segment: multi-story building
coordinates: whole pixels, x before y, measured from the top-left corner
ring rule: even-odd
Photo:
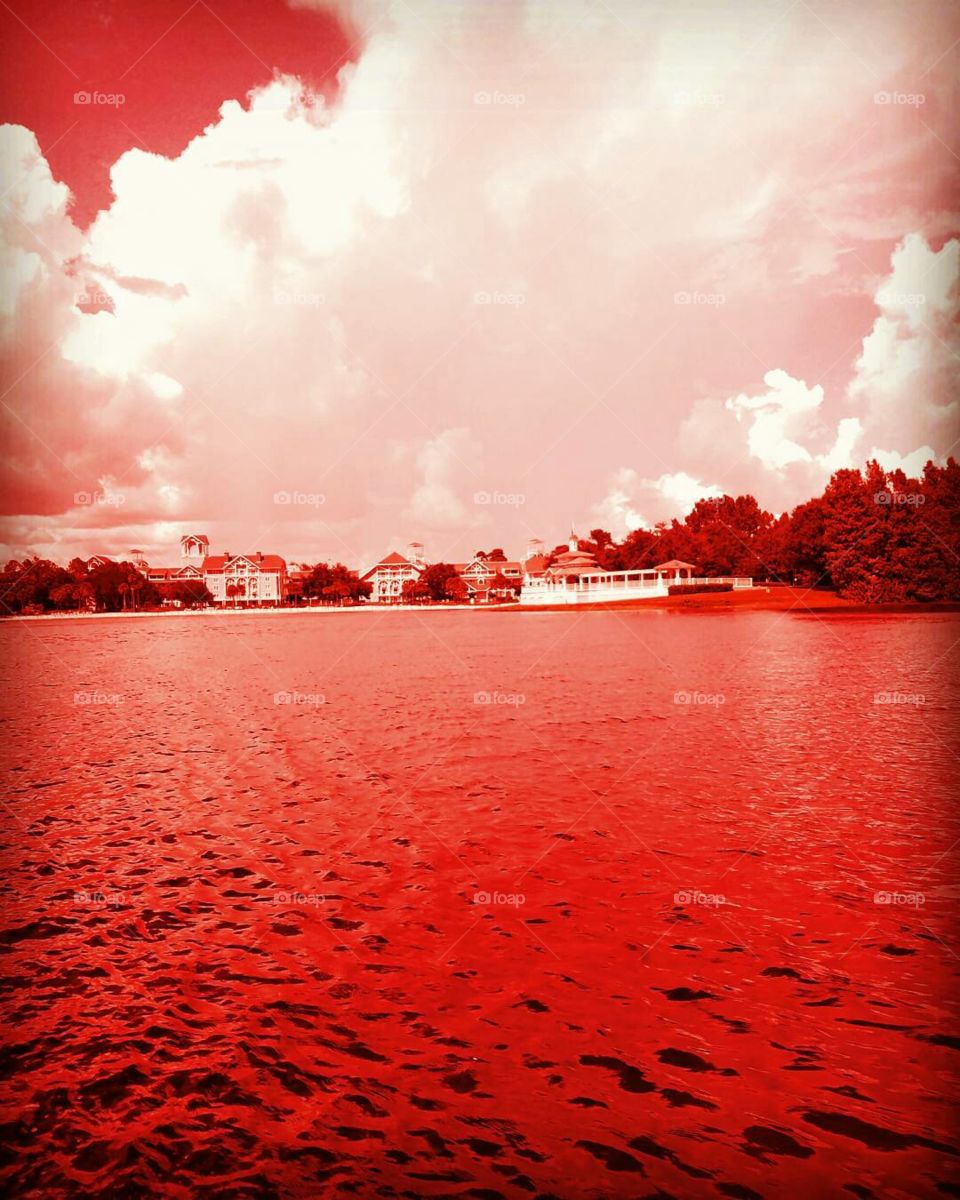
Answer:
[[[277,555],[258,553],[207,555],[203,561],[203,578],[215,604],[236,607],[278,606],[284,602],[287,588],[287,575],[285,559]]]
[[[488,559],[482,556],[478,556],[469,562],[453,564],[468,590],[468,599],[472,602],[485,602],[492,599],[509,599],[510,595],[518,595],[522,584],[524,571],[520,561]],[[496,582],[498,575],[503,577],[507,584]]]
[[[209,538],[201,534],[187,534],[180,538],[180,564],[173,566],[150,566],[138,552],[134,552],[135,564],[148,581],[158,585],[195,581],[204,583],[217,605],[236,607],[275,606],[285,602],[287,589],[287,572],[285,560],[277,555],[266,555],[262,553],[209,555]]]
[[[409,581],[414,581],[419,578],[426,566],[424,558],[424,548],[422,544],[414,542],[409,545],[406,556],[395,552],[389,553],[362,576],[362,580],[370,583],[372,587],[369,603],[398,604],[402,602],[403,585]]]
[[[150,566],[143,558],[139,551],[135,552],[134,563],[150,582],[157,584],[196,580],[203,580],[203,561],[209,553],[209,540],[206,535],[191,534],[180,537],[180,563],[175,566]]]

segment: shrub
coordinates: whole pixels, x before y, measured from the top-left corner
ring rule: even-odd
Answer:
[[[728,592],[733,590],[733,583],[681,584],[668,585],[668,595],[694,594],[722,592]]]

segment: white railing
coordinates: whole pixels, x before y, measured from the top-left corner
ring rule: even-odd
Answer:
[[[520,603],[527,605],[571,604],[608,602],[668,596],[670,586],[728,584],[735,590],[751,588],[754,580],[748,577],[695,577],[687,578],[648,570],[644,571],[602,572],[582,576],[575,581],[534,579],[524,581],[520,595]]]
[[[692,585],[715,584],[731,584],[735,591],[754,587],[754,582],[752,577],[703,577],[679,581],[680,585],[688,584]]]

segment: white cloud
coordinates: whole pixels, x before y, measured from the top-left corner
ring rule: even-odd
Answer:
[[[923,446],[903,456],[897,451],[887,451],[874,447],[868,455],[868,459],[874,459],[887,471],[901,470],[909,477],[919,477],[928,461],[940,461],[931,446]]]
[[[632,468],[620,467],[610,481],[606,497],[595,506],[594,511],[601,521],[615,536],[640,528],[650,528],[658,521],[687,516],[699,499],[720,497],[723,493],[718,486],[703,483],[684,472],[662,475],[656,479],[644,479]],[[652,521],[643,516],[644,511],[652,514]]]
[[[450,428],[428,441],[417,454],[416,463],[420,478],[404,516],[419,529],[455,529],[483,524],[483,514],[470,500],[476,489],[476,470],[479,454],[479,447],[466,428]]]
[[[684,472],[664,474],[656,481],[644,481],[664,498],[676,506],[678,516],[684,516],[691,511],[698,500],[706,498],[719,498],[724,493],[717,486],[704,484]]]
[[[892,254],[890,274],[878,284],[874,298],[880,311],[863,343],[848,390],[848,401],[860,411],[867,434],[881,444],[903,447],[898,453],[908,454],[920,443],[932,438],[944,449],[954,441],[959,410],[956,395],[956,323],[960,313],[960,240],[952,239],[935,252],[919,233],[906,236]]]
[[[640,528],[649,528],[650,524],[634,505],[634,497],[640,486],[640,478],[634,469],[622,466],[616,472],[610,483],[607,494],[596,506],[594,510],[602,525],[616,536]]]
[[[824,394],[822,386],[808,387],[804,381],[792,378],[785,370],[773,369],[763,375],[769,391],[752,397],[742,393],[726,401],[726,408],[734,413],[740,422],[746,414],[752,414],[747,437],[750,454],[770,470],[781,470],[794,462],[810,463],[814,456],[796,439],[809,433],[811,415],[816,414],[823,402]]]

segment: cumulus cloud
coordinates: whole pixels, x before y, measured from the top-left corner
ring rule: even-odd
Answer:
[[[686,516],[700,499],[720,497],[723,493],[716,485],[706,484],[683,472],[662,475],[656,479],[642,479],[634,469],[623,466],[614,474],[605,497],[593,510],[610,531],[617,535],[639,528],[651,528],[657,522]],[[652,521],[647,519],[643,513],[651,513]],[[637,506],[642,506],[643,514]]]
[[[769,469],[779,470],[795,462],[810,462],[813,456],[796,438],[810,426],[809,417],[818,412],[825,396],[821,386],[808,387],[804,381],[792,378],[785,370],[774,369],[763,375],[768,391],[752,396],[741,394],[726,401],[726,406],[741,422],[747,414],[752,414],[747,433],[749,453]]]
[[[960,404],[957,399],[956,331],[960,308],[960,240],[951,239],[935,252],[920,233],[913,233],[903,239],[892,254],[890,274],[880,282],[874,296],[879,313],[863,343],[848,390],[849,402],[861,412],[867,431],[878,443],[899,448],[898,454],[913,452],[918,443],[933,438],[944,450],[956,437]]]
[[[447,429],[426,442],[415,458],[419,477],[405,516],[418,530],[454,530],[483,523],[483,515],[468,497],[474,493],[479,448],[466,428]]]

